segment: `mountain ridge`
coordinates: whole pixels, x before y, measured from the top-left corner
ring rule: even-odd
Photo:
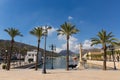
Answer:
[[[37,47],[32,45],[27,44],[15,41],[14,43],[14,47],[15,51],[19,50],[18,51],[21,49],[26,48],[28,52],[29,51],[37,50]],[[2,49],[7,50],[9,51],[10,49],[10,44],[11,46],[10,41],[11,40],[6,40],[0,39],[0,50],[4,50]],[[46,49],[46,56],[51,56],[51,51],[47,51]],[[43,54],[44,53],[44,49],[40,48],[41,53]],[[57,53],[53,53],[54,56],[58,56],[58,54]]]

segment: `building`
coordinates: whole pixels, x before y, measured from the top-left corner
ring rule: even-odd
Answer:
[[[101,49],[90,49],[83,51],[84,53],[83,58],[86,58],[90,60],[101,60],[102,58],[102,53]]]
[[[82,56],[90,60],[103,60],[103,56],[104,52],[103,49],[90,49],[86,50],[82,50],[84,51],[81,53],[85,54]],[[113,54],[112,52],[109,48],[109,46],[106,51],[107,59],[109,61],[113,61],[113,55],[115,59],[117,62],[117,58],[120,57],[120,46],[114,46]]]
[[[103,53],[95,51],[94,51],[90,51],[86,54],[88,54],[88,58],[89,60],[98,58],[98,56],[101,56],[99,58],[103,59],[102,58],[101,55]]]
[[[37,52],[36,50],[32,51],[28,51],[26,56],[25,57],[25,62],[30,62],[28,63],[32,62],[36,62],[36,58]],[[40,62],[42,60],[41,53],[42,52],[39,52],[38,57],[38,62]]]

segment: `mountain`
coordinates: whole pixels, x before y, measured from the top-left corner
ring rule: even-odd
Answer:
[[[32,50],[37,49],[37,47],[27,44],[22,43],[20,42],[16,42],[15,40],[14,47],[15,48],[20,48],[18,49],[26,48],[28,50]],[[4,48],[5,49],[9,49],[10,47],[10,40],[0,40],[0,49]]]
[[[58,53],[58,54],[62,56],[66,56],[67,50],[63,50]],[[75,53],[71,51],[69,51],[69,55],[74,55]]]
[[[25,49],[27,51],[37,50],[37,47],[32,45],[27,44],[19,42],[17,42],[15,41],[13,50],[14,52],[18,52],[20,50]],[[8,50],[9,52],[10,48],[10,40],[0,40],[0,52],[3,51]],[[46,51],[46,55],[49,56],[51,56],[51,51]],[[58,56],[58,54],[57,53],[53,53],[53,56]],[[43,54],[44,50],[44,49],[40,48],[40,50]]]

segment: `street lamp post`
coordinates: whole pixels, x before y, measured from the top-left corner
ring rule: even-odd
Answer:
[[[55,49],[56,51],[56,46],[52,44],[51,45],[50,47],[52,51],[51,56],[51,69],[54,69],[53,64],[53,53]]]
[[[5,65],[7,62],[7,56],[8,52],[9,51],[5,50],[5,54],[6,52],[5,57]]]
[[[46,74],[46,41],[49,28],[50,29],[52,28],[49,26],[45,26],[44,31],[44,37],[45,41],[44,44],[44,48],[43,61],[43,68],[42,73],[45,74]]]
[[[115,46],[111,45],[109,46],[109,50],[111,50],[113,59],[114,66],[114,70],[116,70],[115,58],[114,53],[114,47]]]

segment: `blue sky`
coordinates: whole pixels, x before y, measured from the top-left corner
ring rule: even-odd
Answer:
[[[37,38],[29,34],[29,31],[33,29],[34,27],[44,25],[48,25],[53,26],[53,28],[47,38],[47,48],[49,51],[49,47],[52,43],[56,45],[57,47],[57,51],[59,51],[66,48],[65,47],[66,42],[64,38],[64,37],[59,36],[58,38],[57,36],[56,29],[60,28],[60,25],[64,23],[66,21],[68,21],[76,25],[76,27],[81,31],[77,34],[72,36],[70,42],[71,47],[70,48],[71,50],[76,51],[78,50],[78,45],[80,42],[82,43],[84,48],[90,48],[90,39],[91,37],[95,37],[99,30],[104,29],[109,32],[111,32],[112,31],[116,38],[120,39],[120,14],[120,0],[0,0],[0,39],[10,39],[10,38],[7,33],[4,32],[4,28],[5,29],[9,27],[14,27],[20,30],[20,32],[25,36],[23,37],[16,37],[15,40],[19,42],[22,42],[33,45],[37,45],[36,39]],[[43,38],[41,41],[41,46],[43,49],[44,40]]]

